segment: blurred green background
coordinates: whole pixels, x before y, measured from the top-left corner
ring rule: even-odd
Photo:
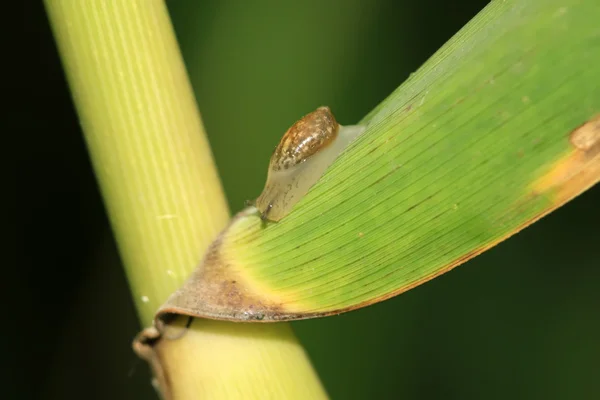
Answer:
[[[600,234],[600,187],[596,187],[550,216],[456,270],[389,301],[339,316],[292,323],[332,399],[600,399]],[[3,130],[18,133],[16,209],[16,268],[9,268],[3,281],[9,322],[2,332],[3,384],[9,398],[76,399],[154,399],[145,365],[136,362],[129,344],[139,327],[43,9],[37,2],[23,2],[15,32],[23,40],[22,69],[6,85],[14,91],[14,106],[4,117]],[[379,103],[488,2],[482,1],[447,2],[442,0],[407,1],[373,0],[278,2],[171,1],[167,2],[232,212],[261,192],[270,154],[284,131],[299,117],[321,105],[329,105],[343,125],[355,122]]]

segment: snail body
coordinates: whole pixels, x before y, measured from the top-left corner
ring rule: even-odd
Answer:
[[[348,126],[342,126],[337,122],[329,107],[321,107],[302,118],[289,128],[271,156],[266,184],[261,194],[255,201],[255,205],[261,214],[262,220],[280,221],[320,178],[328,167],[352,141],[364,131],[365,127],[360,125]]]

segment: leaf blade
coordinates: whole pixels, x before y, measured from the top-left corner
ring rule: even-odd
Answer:
[[[317,184],[284,220],[264,226],[255,214],[241,213],[216,241],[211,254],[192,280],[160,312],[182,312],[183,306],[203,317],[262,321],[304,318],[334,314],[361,307],[395,296],[449,270],[507,238],[595,184],[600,177],[600,155],[597,146],[582,151],[570,141],[571,132],[600,113],[599,71],[588,66],[600,65],[600,30],[594,20],[600,9],[594,2],[524,2],[493,2],[395,92],[363,120],[368,130],[341,155]],[[194,301],[182,301],[182,293],[193,289]]]

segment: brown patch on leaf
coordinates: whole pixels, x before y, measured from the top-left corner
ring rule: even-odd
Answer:
[[[155,318],[155,323],[159,327],[168,321],[170,315],[174,314],[195,317],[235,321],[251,321],[278,320],[283,308],[282,303],[275,301],[263,293],[258,292],[248,281],[248,276],[226,259],[222,251],[223,241],[228,229],[225,229],[210,246],[203,260],[183,286],[171,295],[165,304],[160,307]],[[249,217],[246,213],[242,212],[233,219],[230,226],[234,224],[241,218]]]
[[[600,115],[599,115],[573,131],[570,136],[571,143],[578,149],[587,152],[600,145]],[[597,152],[599,149],[596,149]]]
[[[574,149],[561,159],[546,173],[534,183],[533,190],[535,194],[550,193],[556,206],[561,205],[597,183],[600,179],[600,115],[593,118],[571,132],[568,138]]]

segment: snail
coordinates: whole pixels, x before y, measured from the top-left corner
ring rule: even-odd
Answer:
[[[363,132],[365,127],[361,125],[355,125],[345,126],[339,125],[329,107],[320,107],[306,115],[290,127],[284,135],[271,156],[266,183],[260,196],[253,203],[260,213],[263,220],[279,221],[288,214],[294,205],[302,198],[324,173],[327,168],[355,138]]]

